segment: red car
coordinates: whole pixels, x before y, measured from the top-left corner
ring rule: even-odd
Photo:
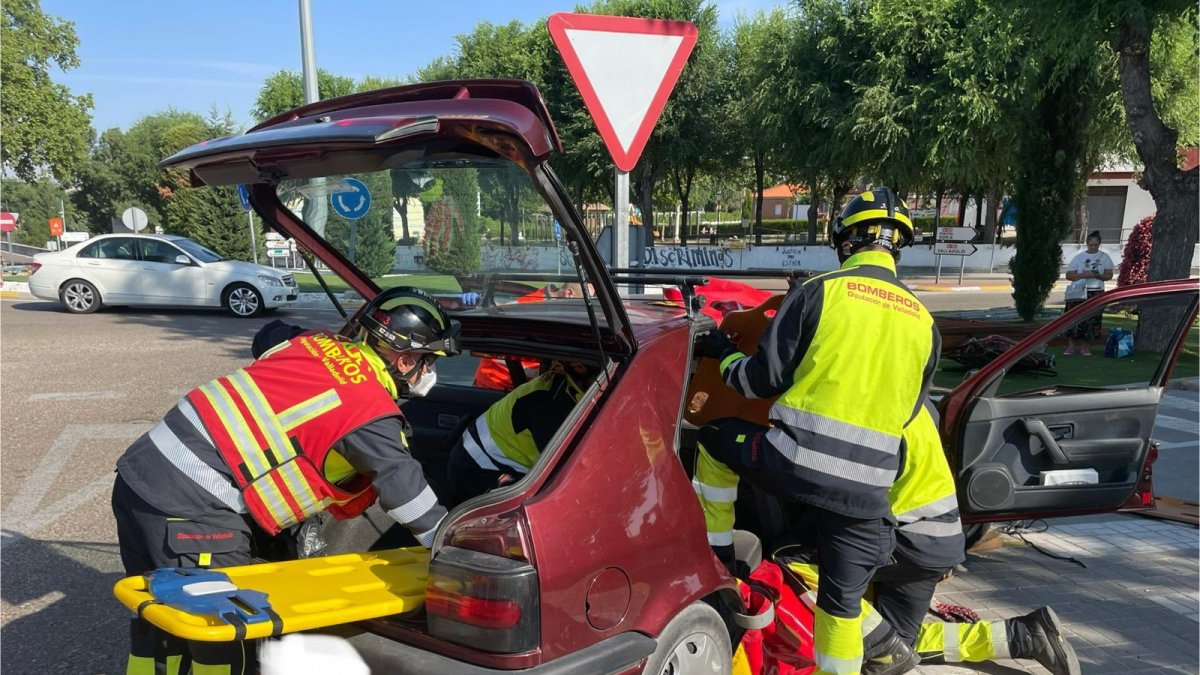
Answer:
[[[690,476],[696,429],[683,421],[685,391],[694,368],[693,340],[713,322],[656,299],[623,299],[587,235],[571,194],[557,179],[548,161],[562,147],[536,87],[523,81],[477,80],[397,87],[314,103],[268,120],[245,134],[202,143],[164,160],[163,167],[190,171],[196,185],[248,184],[252,206],[270,227],[294,240],[365,298],[390,285],[417,285],[435,292],[463,325],[463,348],[479,355],[570,360],[603,368],[532,469],[520,480],[453,507],[433,546],[425,612],[345,627],[370,662],[391,663],[409,673],[728,672],[730,633],[713,605],[738,601],[734,583],[711,554]],[[961,509],[969,522],[1094,512],[1150,505],[1150,437],[1162,389],[1196,315],[1198,282],[1185,280],[1126,288],[1090,301],[974,374],[942,399],[944,439],[959,479]],[[444,495],[447,449],[467,424],[503,393],[470,387],[475,361],[466,355],[439,362],[440,383],[426,396],[403,405],[414,432],[411,445],[438,493]],[[1024,352],[1056,349],[1057,335],[1102,307],[1105,326],[1132,330],[1140,347],[1132,356],[1103,364],[1128,376],[1128,385],[1095,384],[1082,375],[1009,372]],[[534,303],[512,303],[519,291],[547,283],[577,283],[595,293]],[[768,537],[780,518],[765,507],[743,521]]]

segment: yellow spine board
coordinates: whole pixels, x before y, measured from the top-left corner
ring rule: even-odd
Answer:
[[[423,606],[429,563],[428,551],[421,546],[383,551],[346,554],[300,560],[220,568],[239,589],[255,590],[266,593],[272,608],[281,618],[285,634],[410,612]],[[150,604],[142,611],[143,618],[172,635],[189,640],[223,642],[235,640],[235,628],[215,617],[191,614],[162,604]],[[151,600],[144,576],[121,579],[114,587],[114,596],[135,613],[142,603]],[[270,637],[273,625],[267,621],[246,625],[246,639]]]

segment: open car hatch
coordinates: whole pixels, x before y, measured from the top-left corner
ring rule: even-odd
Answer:
[[[396,87],[313,103],[265,121],[243,135],[213,139],[183,150],[161,162],[162,168],[188,171],[194,186],[248,184],[252,207],[271,227],[311,253],[368,300],[386,285],[415,285],[436,294],[447,308],[470,310],[482,320],[504,311],[504,304],[519,302],[519,292],[536,293],[570,283],[588,312],[578,312],[579,321],[591,323],[607,353],[631,354],[637,348],[630,322],[613,283],[571,202],[546,161],[561,145],[537,88],[521,80],[469,80]]]

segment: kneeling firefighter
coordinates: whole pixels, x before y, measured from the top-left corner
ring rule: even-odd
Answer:
[[[793,284],[764,333],[753,357],[740,354],[727,336],[714,330],[698,345],[701,355],[718,359],[725,383],[748,398],[778,397],[769,413],[771,428],[735,419],[718,420],[702,427],[695,480],[714,552],[731,567],[734,506],[739,475],[786,499],[803,503],[813,514],[818,538],[822,581],[817,598],[814,652],[820,674],[858,673],[862,667],[861,599],[874,570],[890,562],[894,529],[887,495],[900,469],[900,434],[917,413],[936,367],[941,342],[930,313],[897,278],[895,264],[900,248],[912,244],[914,233],[906,205],[885,187],[857,196],[830,227],[830,240],[842,262],[840,269]]]
[[[451,451],[447,471],[457,503],[484,493],[507,480],[523,476],[535,462],[571,411],[581,399],[585,388],[598,371],[581,364],[569,364],[555,361],[548,371],[519,386],[492,405],[468,427]]]
[[[446,511],[429,487],[419,463],[406,451],[405,422],[395,399],[425,394],[435,381],[434,364],[437,357],[458,354],[460,328],[427,292],[405,287],[383,290],[358,316],[358,341],[319,331],[306,332],[274,345],[248,366],[191,391],[119,459],[112,499],[122,561],[127,575],[142,574],[161,567],[222,567],[251,562],[251,521],[271,536],[328,509],[337,519],[358,516],[378,498],[387,514],[408,528],[419,542],[428,548]],[[245,643],[183,643],[138,618],[132,620],[128,674],[190,672],[198,674],[241,673],[253,660]]]

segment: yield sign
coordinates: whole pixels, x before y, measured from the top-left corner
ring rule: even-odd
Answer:
[[[635,166],[697,40],[697,29],[691,22],[569,13],[555,13],[548,18],[548,29],[618,169],[628,173]]]

